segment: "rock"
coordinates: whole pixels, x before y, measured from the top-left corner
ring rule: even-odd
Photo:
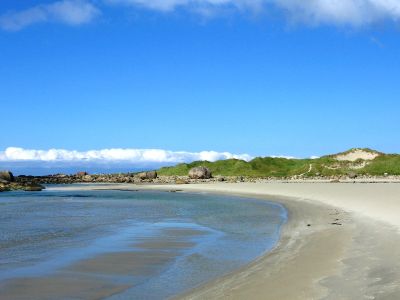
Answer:
[[[12,173],[13,172],[7,171],[0,171],[0,179],[4,180],[8,182],[14,182],[15,179]]]
[[[354,179],[357,178],[357,174],[353,172],[349,172],[348,175],[348,176],[350,179]]]
[[[188,184],[188,182],[186,180],[182,179],[176,179],[175,182],[175,184]]]
[[[156,171],[149,171],[147,172],[143,172],[138,174],[139,178],[143,180],[150,179],[156,179],[158,175]]]
[[[199,167],[192,168],[189,172],[189,177],[192,179],[209,179],[212,177],[212,173],[211,172],[208,168],[203,166],[199,166]]]
[[[0,178],[0,184],[4,183],[5,184],[6,184],[10,181],[5,180]]]
[[[44,189],[45,189],[45,187],[39,184],[30,182],[11,182],[7,184],[0,184],[0,190],[5,191],[21,190],[26,191],[40,191]]]
[[[92,180],[92,176],[90,175],[84,175],[82,179],[85,181],[91,181]]]
[[[37,184],[31,183],[33,184],[28,184],[22,188],[25,191],[41,191],[46,188],[45,187],[39,184]]]
[[[6,184],[0,183],[0,192],[3,192],[11,190],[10,189],[8,185]]]

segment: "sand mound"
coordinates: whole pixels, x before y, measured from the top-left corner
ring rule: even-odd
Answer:
[[[348,152],[341,154],[335,155],[335,159],[339,161],[355,161],[360,159],[363,160],[372,160],[379,156],[379,153],[370,151],[368,151],[361,149],[355,149]]]

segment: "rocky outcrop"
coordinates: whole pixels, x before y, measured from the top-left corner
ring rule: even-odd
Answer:
[[[1,171],[0,174],[0,192],[17,190],[32,191],[40,191],[44,189],[45,187],[41,185],[36,182],[29,180],[23,180],[25,181],[20,180],[16,181],[15,179],[16,179],[10,171]],[[32,179],[34,178],[32,177],[22,176],[25,178]]]
[[[40,191],[44,189],[45,189],[45,187],[39,184],[35,183],[31,183],[25,182],[27,183],[15,182],[9,182],[5,183],[0,183],[0,192],[11,191],[19,190],[28,191]]]
[[[103,174],[94,174],[81,176],[60,174],[41,176],[21,176],[15,177],[15,183],[21,184],[18,189],[27,190],[39,190],[41,187],[28,187],[34,184],[62,184],[85,183],[127,183],[140,185],[141,184],[197,184],[217,182],[224,183],[242,183],[240,182],[256,183],[276,181],[281,182],[309,182],[322,180],[326,182],[334,181],[343,182],[347,181],[352,183],[356,181],[367,182],[385,181],[389,182],[394,181],[400,182],[400,176],[396,176],[387,174],[383,177],[372,176],[367,174],[357,174],[357,178],[354,178],[354,174],[349,173],[340,175],[324,176],[320,174],[304,178],[299,178],[298,176],[278,177],[258,177],[236,176],[225,176],[217,175],[213,178],[210,170],[205,167],[198,167],[190,170],[190,176],[177,176],[179,175],[166,176],[160,175],[155,172],[131,173]],[[5,191],[10,189],[10,182],[4,180],[0,181],[0,191]]]
[[[24,190],[25,191],[41,191],[46,188],[45,187],[39,184],[34,183],[28,184],[27,184],[23,186],[22,185],[20,189]]]
[[[0,171],[0,180],[7,182],[13,182],[15,179],[12,173],[13,172],[7,171]]]
[[[156,171],[149,171],[147,172],[143,172],[138,174],[139,178],[142,180],[147,180],[156,179],[158,175]]]
[[[189,174],[188,174],[191,179],[209,179],[212,177],[212,173],[211,172],[207,167],[201,166],[199,167],[197,167],[190,169]]]

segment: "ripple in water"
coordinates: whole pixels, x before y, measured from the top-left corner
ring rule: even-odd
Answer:
[[[286,211],[282,206],[271,202],[236,197],[180,193],[112,191],[80,191],[76,193],[57,191],[46,191],[38,193],[13,192],[0,195],[0,284],[3,295],[18,298],[29,295],[29,299],[58,298],[75,298],[90,299],[96,297],[114,299],[163,299],[173,296],[232,271],[248,263],[274,246],[278,239],[281,225],[286,221]]]

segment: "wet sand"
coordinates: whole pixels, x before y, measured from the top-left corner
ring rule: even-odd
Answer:
[[[284,226],[280,241],[276,248],[249,265],[228,275],[206,284],[178,297],[182,299],[400,299],[400,216],[400,184],[392,183],[342,183],[274,183],[218,183],[210,184],[149,186],[119,185],[114,188],[135,189],[182,190],[188,192],[224,193],[270,200],[282,203],[289,210],[289,222]]]
[[[22,278],[9,280],[0,284],[0,299],[4,300],[13,299],[27,300],[38,299],[103,299],[122,292],[132,287],[135,277],[153,276],[161,266],[166,266],[179,256],[181,250],[192,248],[195,244],[188,239],[206,234],[200,230],[180,228],[165,228],[161,236],[144,238],[131,245],[129,249],[124,251],[108,253],[81,260],[70,266],[62,269],[53,274],[39,277]]]

